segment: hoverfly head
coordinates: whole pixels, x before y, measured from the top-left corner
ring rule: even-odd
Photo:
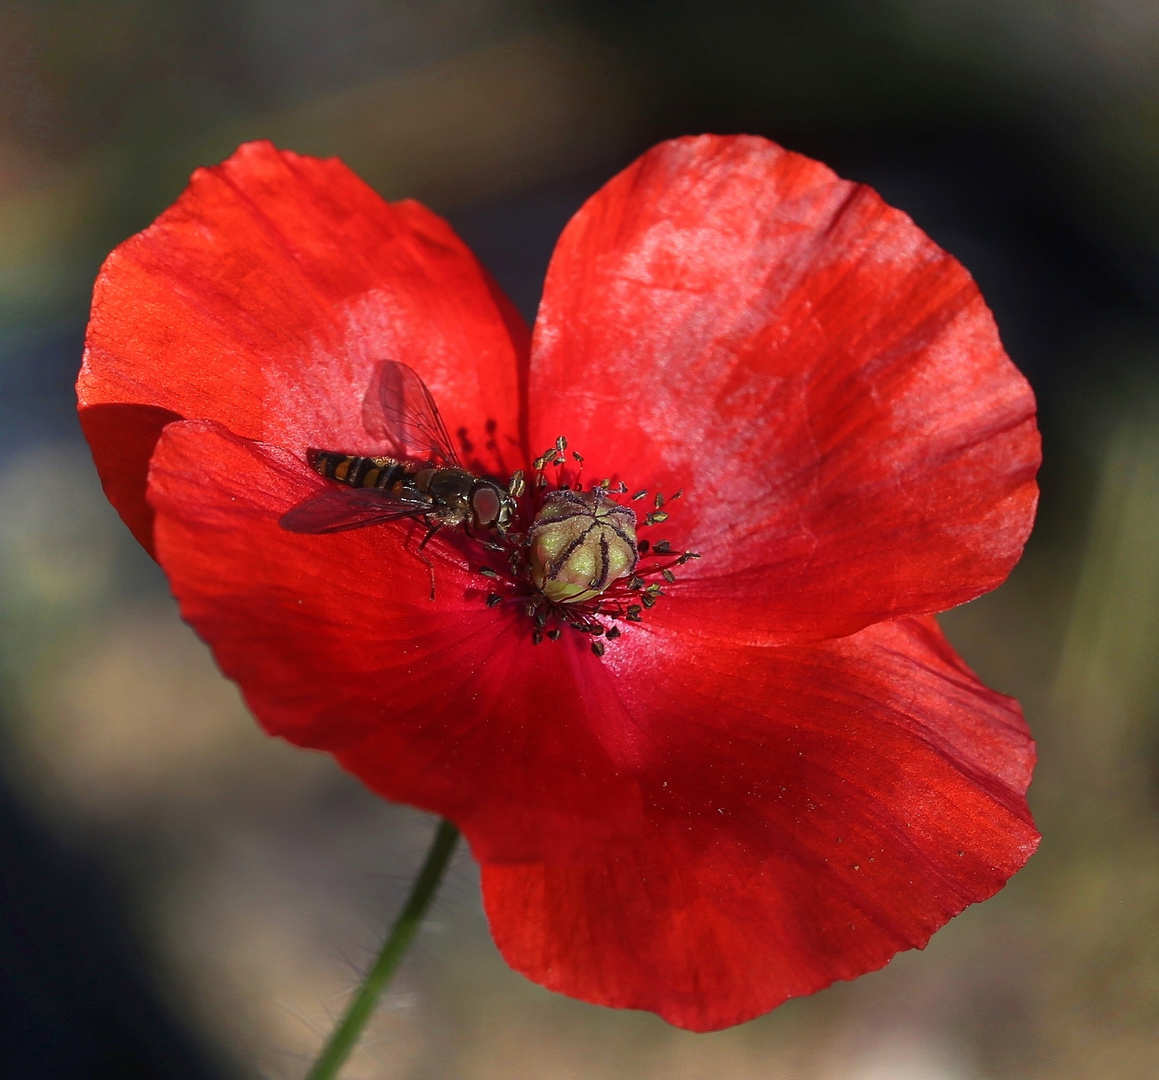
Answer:
[[[470,503],[473,527],[482,530],[496,530],[502,533],[508,528],[516,512],[517,504],[510,494],[500,486],[489,481],[480,481],[475,484],[470,497]]]

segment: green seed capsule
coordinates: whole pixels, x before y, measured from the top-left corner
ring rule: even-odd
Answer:
[[[633,511],[609,499],[599,488],[589,492],[559,490],[548,495],[530,530],[531,579],[547,599],[557,603],[575,603],[591,599],[601,594],[616,580],[631,574],[637,562],[636,519]]]

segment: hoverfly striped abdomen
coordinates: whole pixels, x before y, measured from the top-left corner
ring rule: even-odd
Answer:
[[[389,490],[408,475],[408,470],[404,464],[391,458],[358,456],[318,450],[311,450],[309,456],[310,464],[321,475],[355,488],[376,488],[380,490]]]

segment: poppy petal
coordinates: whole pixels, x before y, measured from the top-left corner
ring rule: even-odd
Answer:
[[[609,674],[577,635],[536,648],[531,642],[530,623],[521,609],[485,605],[489,582],[471,568],[472,547],[436,537],[423,552],[433,562],[436,592],[414,549],[424,530],[420,522],[395,523],[322,536],[291,533],[277,524],[284,512],[326,484],[288,451],[240,438],[212,422],[184,421],[166,427],[153,456],[148,489],[155,516],[156,550],[185,618],[211,647],[224,673],[239,684],[252,711],[266,729],[304,747],[326,750],[380,794],[449,817],[462,827],[478,857],[493,860],[586,857],[638,836],[643,824],[639,786],[625,765],[623,712]]]
[[[484,471],[506,472],[523,465],[520,378],[526,362],[527,332],[514,309],[445,221],[413,201],[389,205],[337,159],[318,159],[278,150],[267,142],[245,144],[221,166],[197,171],[176,204],[111,254],[98,275],[78,390],[81,418],[107,493],[142,543],[150,547],[149,516],[142,479],[156,434],[155,411],[220,422],[239,435],[302,451],[309,445],[349,452],[383,452],[361,424],[361,402],[382,359],[400,360],[415,369],[434,392],[450,431],[472,445],[468,456]],[[119,408],[118,425],[93,409]]]
[[[632,632],[638,643],[616,652],[621,691],[650,751],[640,774],[651,830],[637,851],[577,865],[483,866],[483,890],[492,934],[510,965],[551,989],[604,1005],[648,1009],[685,1028],[710,1031],[758,1016],[788,999],[878,968],[900,950],[924,945],[932,933],[966,906],[991,896],[1031,856],[1038,838],[1024,800],[1034,749],[1016,702],[985,688],[955,655],[930,618],[873,626],[852,637],[819,645],[766,648]]]
[[[743,627],[751,639],[773,644],[845,635],[880,620],[947,609],[1000,584],[1017,560],[1033,521],[1039,451],[1033,394],[1000,345],[994,322],[968,272],[869,188],[838,179],[826,166],[759,138],[702,136],[664,143],[647,153],[592,197],[569,223],[553,255],[533,339],[529,427],[533,452],[565,433],[593,476],[622,479],[632,487],[686,494],[664,529],[676,544],[701,552],[668,615],[685,626]]]

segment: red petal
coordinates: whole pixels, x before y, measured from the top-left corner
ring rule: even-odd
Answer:
[[[850,638],[818,645],[767,649],[633,631],[614,651],[620,692],[649,752],[639,771],[651,827],[636,852],[579,865],[484,866],[483,888],[492,933],[509,964],[546,986],[592,1002],[652,1010],[679,1026],[706,1031],[745,1021],[797,996],[880,967],[901,949],[923,946],[931,934],[966,905],[990,897],[1028,858],[1038,842],[1024,799],[1034,751],[1016,703],[983,687],[951,650],[930,618],[873,626]]]
[[[407,362],[428,382],[453,434],[465,426],[484,469],[501,471],[496,455],[485,447],[484,421],[494,421],[509,458],[522,465],[519,369],[525,358],[527,333],[513,309],[445,221],[414,202],[387,204],[337,159],[321,160],[281,151],[265,142],[246,144],[219,167],[198,170],[177,203],[148,228],[113,251],[98,276],[78,390],[83,424],[109,497],[146,545],[149,516],[142,483],[147,456],[91,411],[96,407],[136,405],[164,409],[184,418],[217,420],[239,435],[301,450],[308,446],[366,452],[377,449],[361,426],[361,403],[378,361],[388,358]],[[125,420],[137,433],[150,427],[147,417]]]
[[[704,554],[668,615],[685,625],[742,627],[752,640],[790,642],[847,634],[880,619],[947,609],[999,584],[1017,560],[1033,519],[1039,451],[1033,395],[1001,348],[992,318],[967,271],[870,189],[840,180],[825,166],[756,137],[704,137],[666,142],[646,154],[597,193],[570,222],[554,253],[535,330],[530,388],[532,450],[538,452],[562,432],[585,457],[592,476],[622,477],[630,486],[688,493],[661,534]]]
[[[324,483],[286,451],[240,439],[212,422],[178,422],[167,427],[157,446],[150,471],[149,496],[154,509],[157,553],[185,617],[211,646],[223,672],[239,684],[251,709],[266,729],[303,746],[331,751],[344,766],[381,794],[450,817],[464,829],[478,857],[496,860],[592,855],[642,828],[639,789],[623,766],[622,731],[627,725],[608,673],[575,633],[560,642],[533,647],[526,613],[507,606],[485,607],[489,584],[447,540],[437,536],[424,551],[436,565],[436,600],[430,601],[428,572],[412,551],[423,528],[412,521],[323,536],[292,534],[278,526],[279,515]],[[407,528],[415,535],[404,551]]]

